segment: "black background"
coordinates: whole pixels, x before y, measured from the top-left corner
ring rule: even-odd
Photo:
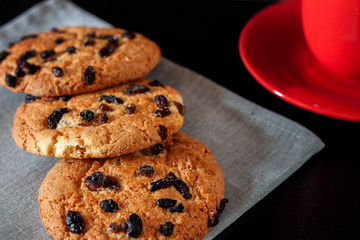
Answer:
[[[359,123],[333,119],[306,111],[284,102],[261,87],[247,71],[240,58],[238,50],[238,39],[242,28],[254,13],[272,3],[268,1],[230,1],[208,2],[164,1],[160,3],[131,1],[94,1],[76,0],[75,3],[115,26],[140,32],[157,42],[161,48],[164,56],[205,76],[255,103],[289,118],[303,125],[319,136],[326,145],[325,149],[313,157],[292,176],[220,234],[216,239],[360,239],[360,222],[359,218],[360,208],[360,190]],[[0,0],[0,26],[12,19],[38,1],[28,0],[16,0],[6,1]]]

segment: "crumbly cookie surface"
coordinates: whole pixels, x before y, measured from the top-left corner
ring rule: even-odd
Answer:
[[[43,33],[26,35],[15,43],[7,50],[0,53],[0,84],[4,87],[15,92],[23,92],[37,96],[58,96],[85,93],[113,86],[145,76],[158,62],[160,55],[160,48],[152,41],[140,34],[116,28],[95,28],[78,26],[80,27],[64,27]]]
[[[137,232],[132,236],[141,239],[202,239],[210,228],[209,221],[215,216],[224,197],[224,182],[222,172],[211,152],[207,147],[197,140],[180,132],[176,132],[157,155],[144,154],[144,150],[119,157],[95,160],[86,159],[82,160],[70,159],[61,159],[49,172],[43,181],[39,190],[40,217],[50,236],[56,239],[128,239],[129,235],[134,228]],[[165,178],[171,173],[188,187],[188,194],[183,193],[173,184],[154,191],[154,182]],[[111,183],[101,187],[88,180],[100,171]],[[78,214],[82,220],[72,226],[72,230],[78,233],[72,233],[66,225],[66,219],[69,212]],[[135,224],[131,230],[125,222],[134,214],[141,220],[141,228]],[[139,169],[144,169],[144,165],[153,170],[143,175]],[[175,207],[179,210],[181,204],[182,211],[169,210]],[[160,199],[171,199],[165,201]]]
[[[13,136],[16,143],[20,148],[37,155],[70,158],[96,158],[113,157],[133,152],[163,141],[181,128],[183,121],[184,108],[180,94],[174,89],[168,86],[163,86],[160,82],[141,79],[131,83],[95,92],[70,97],[52,98],[38,98],[31,96],[27,96],[26,100],[17,110],[14,117]]]

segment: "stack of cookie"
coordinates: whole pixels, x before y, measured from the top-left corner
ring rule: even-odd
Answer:
[[[13,138],[20,148],[37,155],[63,158],[47,174],[39,189],[40,216],[49,235],[55,239],[120,239],[125,238],[158,239],[170,238],[179,239],[202,239],[211,227],[217,224],[219,217],[227,202],[224,198],[224,183],[222,171],[208,148],[197,140],[178,131],[182,125],[185,108],[181,96],[175,89],[163,85],[160,81],[141,79],[156,66],[160,56],[160,49],[155,43],[138,33],[115,28],[61,27],[44,33],[27,35],[12,43],[9,49],[0,53],[0,83],[9,90],[27,93],[25,101],[16,111],[13,129]]]

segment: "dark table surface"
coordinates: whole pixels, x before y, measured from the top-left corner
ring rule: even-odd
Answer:
[[[230,1],[199,3],[176,1],[159,3],[130,1],[101,1],[73,0],[76,4],[116,26],[141,32],[158,43],[164,56],[207,77],[253,102],[293,120],[308,128],[320,137],[326,146],[322,151],[313,157],[294,174],[219,235],[217,239],[360,239],[360,169],[359,142],[360,124],[331,118],[315,114],[298,108],[283,101],[261,87],[248,72],[241,61],[238,50],[238,39],[242,28],[255,12],[272,3],[268,1]],[[37,2],[33,0],[0,0],[0,25],[4,24]]]

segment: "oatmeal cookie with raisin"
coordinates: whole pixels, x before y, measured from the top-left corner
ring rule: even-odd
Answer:
[[[40,217],[49,235],[54,239],[128,239],[132,238],[143,239],[202,239],[210,228],[216,225],[223,210],[228,201],[224,197],[224,184],[223,173],[209,149],[199,141],[178,131],[164,145],[158,144],[146,149],[115,158],[78,160],[74,159],[61,159],[48,173],[40,186],[38,200],[40,207]]]
[[[141,79],[130,83],[107,89],[75,96],[63,96],[59,98],[41,98],[27,95],[23,104],[19,106],[15,114],[13,130],[13,137],[16,143],[20,148],[37,155],[73,158],[96,158],[113,157],[133,152],[167,140],[166,139],[181,128],[183,121],[184,108],[182,99],[179,93],[169,86],[165,86],[156,80],[152,81]]]
[[[160,56],[160,49],[154,42],[138,33],[117,28],[97,28],[80,26],[78,27],[63,27],[44,33],[26,35],[14,42],[9,49],[0,53],[0,84],[4,87],[15,92],[24,92],[36,96],[58,96],[85,93],[118,85],[144,76],[156,66]]]

